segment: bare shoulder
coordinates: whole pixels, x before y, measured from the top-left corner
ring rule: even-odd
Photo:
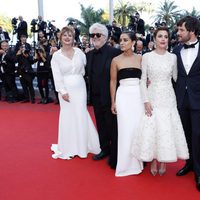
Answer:
[[[117,62],[121,60],[122,58],[122,54],[119,55],[113,58],[113,62]]]
[[[137,60],[138,59],[140,62],[142,59],[142,55],[138,54],[135,54]]]

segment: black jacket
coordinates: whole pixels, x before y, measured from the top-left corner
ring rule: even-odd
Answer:
[[[184,46],[180,44],[176,48],[175,47],[173,52],[177,55],[178,76],[175,86],[175,90],[177,99],[177,101],[178,108],[181,108],[183,104],[184,97],[187,87],[187,91],[190,105],[191,109],[198,110],[200,110],[200,43],[199,46],[198,53],[196,58],[188,74],[186,73],[181,56],[180,52],[183,47]]]
[[[103,68],[100,74],[99,73],[100,79],[100,83],[99,81],[100,87],[100,101],[102,105],[110,106],[111,105],[110,88],[110,69],[111,63],[113,58],[117,56],[121,53],[121,50],[118,49],[110,46],[106,44],[103,49],[104,51],[101,62],[101,66],[103,66]],[[96,50],[90,50],[86,55],[87,61],[86,70],[86,74],[88,82],[89,92],[91,88],[91,84],[92,68],[96,66],[92,66],[92,62],[94,57],[95,51]],[[90,100],[92,99],[90,95]],[[88,93],[91,95],[91,92]]]

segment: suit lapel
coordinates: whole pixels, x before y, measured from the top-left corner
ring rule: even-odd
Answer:
[[[186,74],[187,74],[182,60],[181,54],[181,50],[183,47],[183,45],[181,45],[177,55],[177,59],[181,61],[180,62],[179,68],[180,66],[179,71],[180,69]]]
[[[199,47],[197,56],[193,64],[192,65],[190,70],[188,74],[192,73],[195,69],[197,67],[199,67],[200,57],[200,44],[199,42]]]

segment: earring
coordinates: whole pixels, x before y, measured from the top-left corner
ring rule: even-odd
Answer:
[[[133,44],[132,47],[133,48],[131,48],[134,53],[135,48]]]

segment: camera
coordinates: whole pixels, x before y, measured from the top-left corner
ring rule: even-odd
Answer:
[[[22,51],[22,53],[27,54],[31,53],[30,52],[30,50],[26,48],[25,44],[24,44],[20,46],[20,48]]]
[[[41,47],[37,47],[36,49],[36,53],[44,53],[44,51]]]
[[[33,26],[37,25],[37,23],[38,19],[32,19],[31,24]]]
[[[18,19],[15,17],[13,18],[12,18],[11,22],[13,26],[16,26],[17,24]]]
[[[131,23],[133,24],[138,21],[138,18],[136,16],[132,15],[131,14],[130,19]]]
[[[13,19],[12,17],[11,23],[13,27],[14,30],[13,34],[15,34],[17,29],[17,22],[18,20],[15,16]]]
[[[37,25],[37,21],[39,20],[35,19],[32,19],[31,24],[31,32],[37,32],[35,25],[36,26]]]

